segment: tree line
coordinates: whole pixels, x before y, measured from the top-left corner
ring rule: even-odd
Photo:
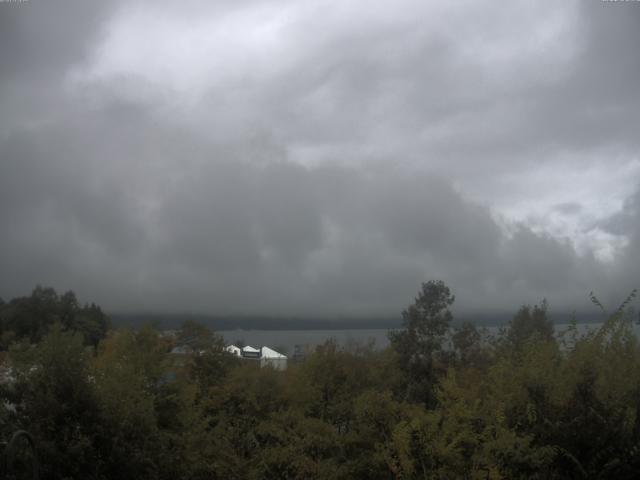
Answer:
[[[424,282],[414,302],[402,312],[402,328],[389,332],[390,346],[384,350],[365,345],[343,348],[330,339],[300,364],[291,364],[285,373],[243,362],[225,352],[223,339],[203,325],[186,321],[178,339],[164,337],[150,325],[137,329],[108,329],[108,319],[97,306],[80,306],[74,296],[38,287],[31,296],[0,304],[0,320],[4,367],[11,371],[0,387],[0,433],[5,440],[17,428],[29,431],[37,443],[42,478],[259,479],[512,479],[637,478],[640,471],[640,350],[629,307],[632,296],[597,329],[582,332],[575,324],[556,334],[545,303],[520,307],[504,330],[492,337],[469,322],[452,328],[454,295],[442,281]],[[178,343],[188,343],[196,354],[172,356],[171,349]]]

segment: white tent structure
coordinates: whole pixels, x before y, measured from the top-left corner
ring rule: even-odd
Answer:
[[[227,352],[232,354],[232,355],[240,357],[241,355],[241,349],[238,347],[234,345],[229,345],[225,347],[225,349]]]
[[[260,368],[268,366],[276,370],[283,371],[287,369],[287,356],[284,355],[266,346],[264,346],[259,349],[249,346],[247,346],[240,348],[235,345],[226,345],[225,351],[244,360],[251,361],[255,361],[257,366],[259,360]]]
[[[258,359],[262,356],[260,350],[250,346],[246,346],[242,348],[242,357],[247,358],[253,358]]]
[[[287,357],[284,355],[268,347],[264,346],[261,349],[261,367],[269,366],[277,370],[284,371],[287,367]]]

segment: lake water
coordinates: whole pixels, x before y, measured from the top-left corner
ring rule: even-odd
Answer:
[[[363,345],[373,341],[376,348],[385,348],[390,343],[387,336],[389,329],[362,329],[340,330],[244,330],[239,329],[216,332],[222,335],[227,344],[233,344],[240,341],[247,345],[258,347],[263,346],[268,346],[288,355],[293,354],[296,344],[311,349],[333,338],[339,345],[344,346],[359,344]],[[578,324],[578,332],[585,332],[591,329],[598,328],[601,324],[590,323],[588,324]],[[491,326],[485,328],[488,334],[497,335],[501,327]],[[557,332],[567,329],[568,324],[560,324],[555,326]],[[635,333],[640,335],[640,326],[634,325]]]

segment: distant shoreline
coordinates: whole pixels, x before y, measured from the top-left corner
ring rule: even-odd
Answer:
[[[184,320],[192,320],[206,325],[216,331],[251,330],[293,331],[394,329],[402,326],[402,318],[390,319],[368,319],[364,318],[332,319],[279,318],[269,317],[249,316],[225,317],[209,315],[187,314],[126,313],[116,313],[110,315],[113,325],[117,327],[130,327],[135,328],[148,324],[152,325],[159,329],[177,329]],[[507,325],[515,313],[496,313],[492,314],[462,315],[453,319],[452,326],[459,325],[466,321],[472,322],[479,327],[498,327]],[[602,323],[605,319],[602,313],[551,313],[550,316],[554,324],[569,324],[575,318],[578,324],[589,324]]]

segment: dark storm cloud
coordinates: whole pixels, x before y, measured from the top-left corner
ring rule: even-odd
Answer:
[[[4,66],[0,75],[0,209],[0,296],[23,294],[39,282],[74,291],[111,309],[316,316],[393,316],[412,299],[421,281],[441,277],[457,292],[459,310],[501,311],[546,297],[557,308],[580,308],[591,289],[609,295],[626,288],[638,271],[637,197],[628,200],[623,212],[609,220],[589,218],[589,195],[558,195],[547,184],[561,185],[566,172],[604,164],[609,154],[617,167],[633,164],[637,150],[638,101],[634,81],[638,76],[638,9],[600,4],[517,6],[426,7],[408,2],[405,10],[377,4],[355,22],[349,5],[333,12],[315,4],[260,2],[186,2],[178,8],[171,2],[135,3],[33,2],[0,6],[0,55]],[[578,222],[587,236],[593,230],[629,240],[612,263],[601,262],[591,251],[576,253],[574,238],[564,238],[495,212],[516,202],[519,189],[537,193],[550,207],[543,213]],[[531,174],[538,161],[552,165],[550,179]],[[185,34],[189,48],[172,50]],[[248,27],[266,18],[269,28]],[[533,37],[523,41],[522,28]]]
[[[51,1],[34,0],[26,2],[4,2],[0,7],[0,103],[2,110],[0,117],[0,133],[14,125],[32,122],[36,119],[51,118],[56,110],[68,108],[59,97],[60,82],[70,66],[85,59],[100,38],[107,21],[117,5],[117,1],[89,2],[78,0],[57,0]]]
[[[582,207],[580,204],[573,202],[564,202],[566,203],[561,203],[554,206],[554,210],[559,213],[563,215],[573,215],[578,214],[582,211]]]
[[[624,289],[619,293],[624,294],[628,293],[634,288],[640,288],[640,263],[638,260],[640,257],[640,184],[638,188],[633,196],[627,199],[623,209],[620,213],[608,219],[604,228],[616,235],[623,235],[628,241],[626,245],[616,259],[615,268],[619,283]]]
[[[46,81],[44,77],[58,74],[70,64],[87,54],[96,36],[108,18],[108,12],[115,2],[101,2],[94,4],[80,0],[57,0],[53,1],[35,1],[25,2],[19,5],[4,5],[0,14],[0,61],[4,67],[1,71],[0,79],[23,79],[28,76],[31,81]]]
[[[573,284],[572,292],[583,286],[576,265],[585,263],[569,247],[520,227],[511,239],[505,236],[486,209],[462,199],[446,179],[429,175],[411,175],[380,169],[365,170],[338,166],[303,167],[281,158],[257,166],[247,158],[227,160],[230,148],[200,143],[201,160],[181,159],[175,154],[199,142],[188,135],[175,135],[144,118],[114,127],[108,119],[75,123],[73,135],[59,129],[39,133],[39,141],[17,134],[3,144],[2,213],[7,229],[0,246],[3,290],[27,290],[33,281],[47,281],[73,288],[117,307],[250,313],[265,312],[304,315],[391,315],[412,296],[419,282],[433,277],[444,278],[460,291],[461,305],[469,309],[474,303],[494,310],[509,307],[494,298],[498,292],[526,302],[549,296],[562,302],[554,293]],[[152,162],[139,161],[141,154],[153,158]],[[95,159],[87,166],[87,155]]]
[[[563,81],[544,86],[532,81],[517,100],[521,105],[519,115],[523,122],[521,130],[523,144],[534,146],[541,151],[545,149],[569,149],[583,154],[593,149],[600,150],[610,149],[609,155],[624,152],[636,151],[639,145],[637,135],[633,134],[639,124],[637,115],[640,99],[636,93],[635,80],[640,74],[640,57],[633,52],[640,41],[640,33],[636,27],[640,22],[640,10],[636,6],[624,5],[612,7],[605,2],[580,2],[581,40],[575,58],[568,62]],[[503,138],[510,143],[516,140],[510,130],[510,136]]]

